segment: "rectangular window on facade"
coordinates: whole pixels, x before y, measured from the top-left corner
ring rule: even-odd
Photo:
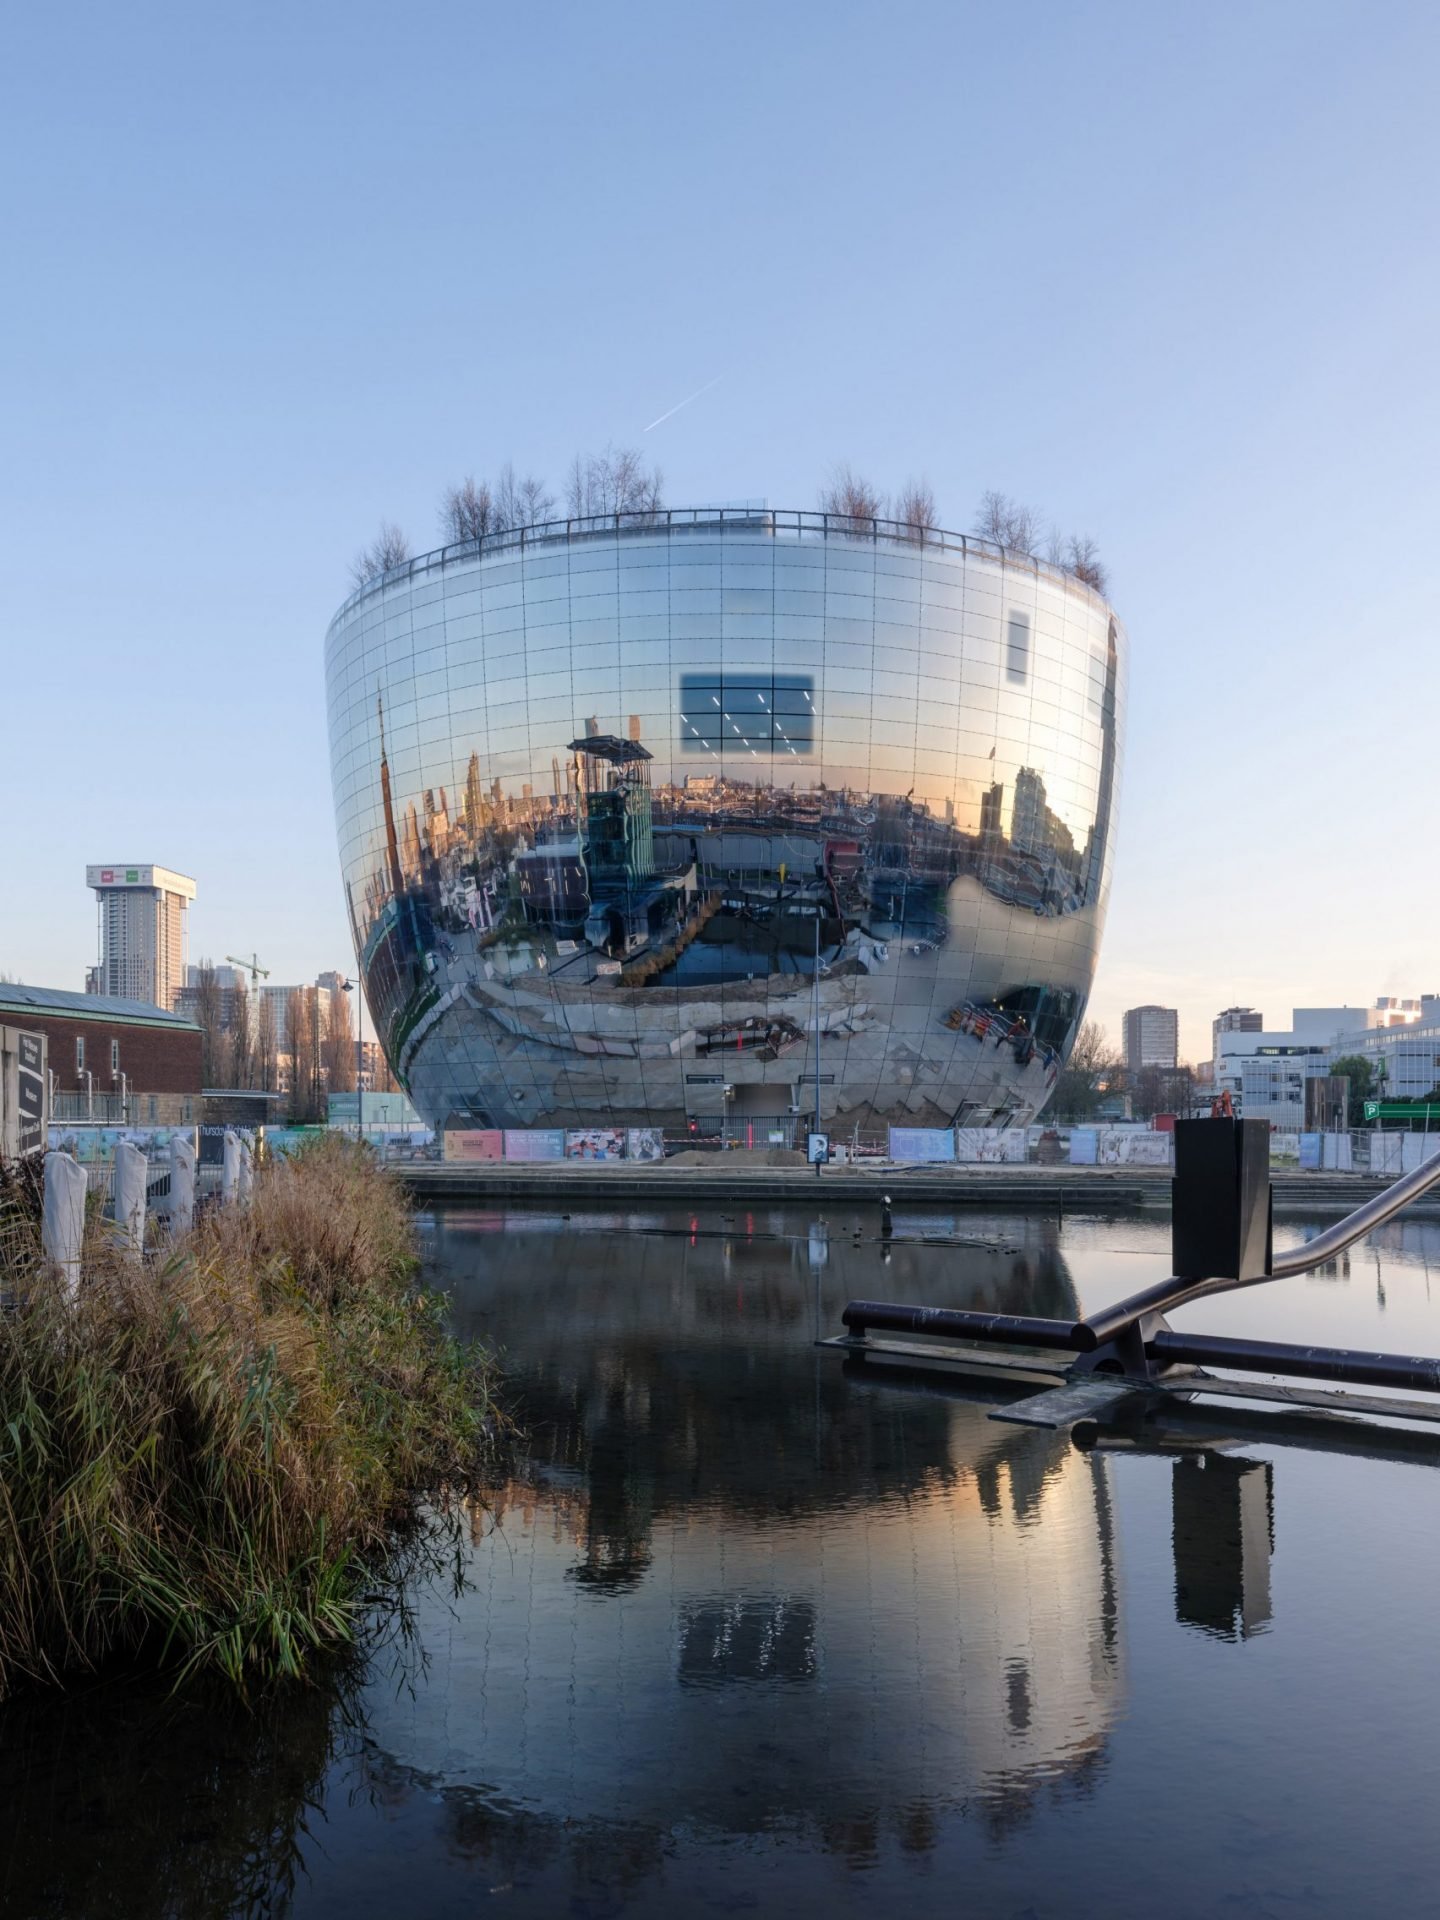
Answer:
[[[680,681],[680,745],[693,751],[726,747],[780,756],[809,756],[815,751],[816,727],[815,686],[813,675],[741,671],[734,674],[708,673],[682,674]]]
[[[85,1041],[82,1035],[75,1040],[75,1062],[77,1074],[85,1072]]]
[[[1028,614],[1021,612],[1010,612],[1007,627],[1006,671],[1008,681],[1017,684],[1024,684],[1028,678],[1030,651],[1030,622]]]

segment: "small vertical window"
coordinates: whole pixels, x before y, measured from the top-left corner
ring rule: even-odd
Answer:
[[[1030,649],[1030,622],[1028,614],[1021,612],[1010,612],[1007,628],[1007,679],[1012,683],[1023,684],[1027,681]]]
[[[120,1052],[118,1040],[112,1039],[110,1046],[110,1069],[112,1074],[118,1074],[120,1065]]]
[[[82,1035],[75,1040],[75,1061],[77,1074],[85,1071],[85,1041]]]

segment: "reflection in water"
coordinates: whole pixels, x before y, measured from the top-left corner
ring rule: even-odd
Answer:
[[[1250,1636],[1270,1621],[1270,1563],[1273,1550],[1273,1477],[1271,1463],[1202,1454],[1175,1462],[1173,1486],[1176,1614],[1181,1623],[1230,1639]]]
[[[873,1282],[878,1255],[816,1220],[802,1234],[753,1213],[735,1231],[546,1238],[493,1232],[493,1216],[460,1213],[437,1223],[435,1249],[465,1331],[503,1327],[530,1449],[480,1531],[472,1570],[484,1640],[436,1645],[430,1686],[372,1715],[372,1737],[421,1773],[464,1782],[506,1778],[508,1793],[533,1808],[569,1813],[576,1805],[575,1754],[606,1756],[583,1782],[588,1815],[667,1828],[683,1818],[735,1835],[783,1828],[847,1848],[887,1832],[915,1845],[946,1814],[971,1808],[1004,1825],[1024,1816],[1036,1793],[1080,1787],[1099,1764],[1123,1683],[1106,1459],[1077,1453],[1064,1435],[997,1426],[982,1406],[886,1386],[856,1392],[833,1357],[811,1347],[816,1316],[829,1327],[862,1271]],[[955,1300],[1025,1311],[1073,1312],[1074,1294],[1052,1227],[1030,1224],[1012,1252],[985,1245],[953,1253],[941,1288]],[[935,1288],[935,1250],[896,1237],[886,1286]]]
[[[885,1242],[877,1213],[833,1206],[831,1219],[778,1210],[562,1218],[474,1211],[437,1220],[429,1250],[463,1328],[503,1344],[529,1444],[473,1518],[466,1594],[422,1596],[409,1665],[378,1664],[358,1691],[316,1689],[239,1709],[213,1699],[108,1687],[85,1699],[12,1703],[0,1717],[0,1914],[120,1916],[472,1914],[493,1896],[511,1913],[648,1914],[719,1910],[954,1912],[957,1888],[980,1911],[1090,1912],[1097,1874],[1143,1830],[1151,1838],[1104,1900],[1115,1913],[1211,1914],[1237,1889],[1261,1912],[1316,1882],[1304,1851],[1318,1829],[1342,1842],[1355,1806],[1376,1832],[1349,1845],[1367,1880],[1326,1879],[1306,1911],[1417,1910],[1427,1881],[1421,1792],[1437,1702],[1403,1631],[1372,1634],[1377,1571],[1426,1605],[1429,1529],[1394,1524],[1434,1483],[1386,1457],[1398,1442],[1346,1423],[1311,1457],[1293,1420],[1281,1468],[1231,1452],[1239,1408],[1185,1409],[1072,1439],[988,1420],[991,1393],[961,1380],[846,1364],[812,1345],[852,1295],[892,1296],[1069,1317],[1079,1304],[1053,1225],[977,1218],[898,1214]],[[1285,1550],[1304,1567],[1269,1634],[1276,1479],[1286,1480]],[[1418,1247],[1389,1270],[1395,1297],[1424,1298]],[[1370,1476],[1345,1508],[1347,1555],[1333,1556],[1328,1532],[1349,1475]],[[1364,1809],[1364,1790],[1394,1754],[1381,1809]],[[1116,1545],[1115,1493],[1126,1496],[1124,1565]],[[1245,1840],[1264,1805],[1264,1845]]]

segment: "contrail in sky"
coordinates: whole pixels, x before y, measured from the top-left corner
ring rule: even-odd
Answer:
[[[644,428],[643,432],[648,433],[710,390],[722,379],[723,375],[716,377],[661,415]]]

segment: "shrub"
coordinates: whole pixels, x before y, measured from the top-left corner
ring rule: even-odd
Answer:
[[[418,1288],[410,1217],[402,1194],[360,1145],[327,1135],[294,1158],[262,1170],[250,1206],[208,1212],[184,1243],[127,1263],[95,1222],[87,1239],[83,1285],[73,1306],[41,1263],[33,1210],[9,1204],[0,1249],[9,1310],[0,1315],[0,1699],[24,1679],[54,1682],[117,1660],[224,1673],[233,1683],[303,1673],[318,1654],[353,1643],[369,1588],[470,1499],[494,1423],[486,1361],[447,1333],[441,1299]]]

